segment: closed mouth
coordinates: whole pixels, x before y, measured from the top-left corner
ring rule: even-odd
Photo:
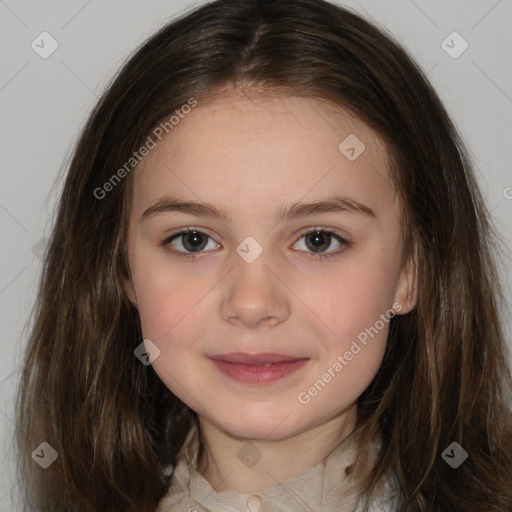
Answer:
[[[290,362],[307,359],[306,357],[271,353],[250,354],[240,353],[230,353],[228,354],[221,354],[209,357],[212,359],[229,363],[238,364],[258,366],[270,366],[274,364]]]

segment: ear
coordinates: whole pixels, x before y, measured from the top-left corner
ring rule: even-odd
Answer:
[[[138,306],[137,300],[134,287],[132,282],[130,278],[123,278],[122,283],[122,287],[127,297],[134,307],[137,308]]]
[[[417,255],[415,250],[403,266],[402,270],[399,277],[395,293],[393,308],[396,314],[407,314],[416,306],[417,300]]]

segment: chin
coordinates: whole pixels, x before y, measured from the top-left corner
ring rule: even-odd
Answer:
[[[214,418],[214,423],[222,430],[233,436],[242,438],[258,440],[279,440],[288,438],[299,433],[307,427],[296,424],[297,419],[296,414],[288,412],[283,414],[282,409],[271,414],[267,411],[266,415],[245,413],[240,413],[229,421],[226,420],[227,415],[218,420]]]

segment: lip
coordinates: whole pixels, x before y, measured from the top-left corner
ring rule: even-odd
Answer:
[[[269,363],[273,364],[277,363],[295,361],[301,359],[307,359],[305,357],[271,353],[260,353],[256,354],[238,353],[230,353],[226,354],[221,354],[213,356],[210,356],[210,358],[227,362],[234,363],[252,365],[264,364]]]
[[[279,354],[271,353],[262,353],[253,355],[241,353],[232,353],[212,356],[208,357],[220,371],[231,378],[240,382],[248,384],[262,384],[277,381],[298,370],[306,364],[309,358]]]

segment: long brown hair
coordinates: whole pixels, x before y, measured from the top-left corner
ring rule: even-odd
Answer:
[[[403,259],[417,258],[418,302],[412,313],[392,318],[386,352],[379,373],[358,400],[358,430],[364,433],[362,451],[377,430],[383,432],[383,449],[365,485],[367,496],[390,467],[396,473],[403,498],[403,511],[512,511],[512,415],[505,403],[512,384],[500,319],[502,297],[495,257],[495,235],[463,145],[442,104],[423,73],[398,44],[356,14],[322,0],[216,0],[171,21],[143,44],[123,66],[90,115],[70,161],[43,269],[18,396],[17,411],[20,478],[28,505],[40,511],[153,512],[170,485],[167,471],[197,415],[168,390],[150,366],[145,366],[133,355],[142,338],[138,314],[122,290],[122,280],[129,275],[125,243],[133,173],[130,169],[110,187],[104,186],[145,142],[156,126],[193,98],[201,104],[225,86],[256,88],[267,94],[278,91],[327,100],[355,114],[379,133],[389,148],[391,176],[401,202],[404,243]],[[35,464],[30,453],[45,440],[59,453],[55,462],[44,471]],[[455,470],[440,455],[454,441],[465,449],[469,458]],[[98,188],[109,192],[99,199]]]

